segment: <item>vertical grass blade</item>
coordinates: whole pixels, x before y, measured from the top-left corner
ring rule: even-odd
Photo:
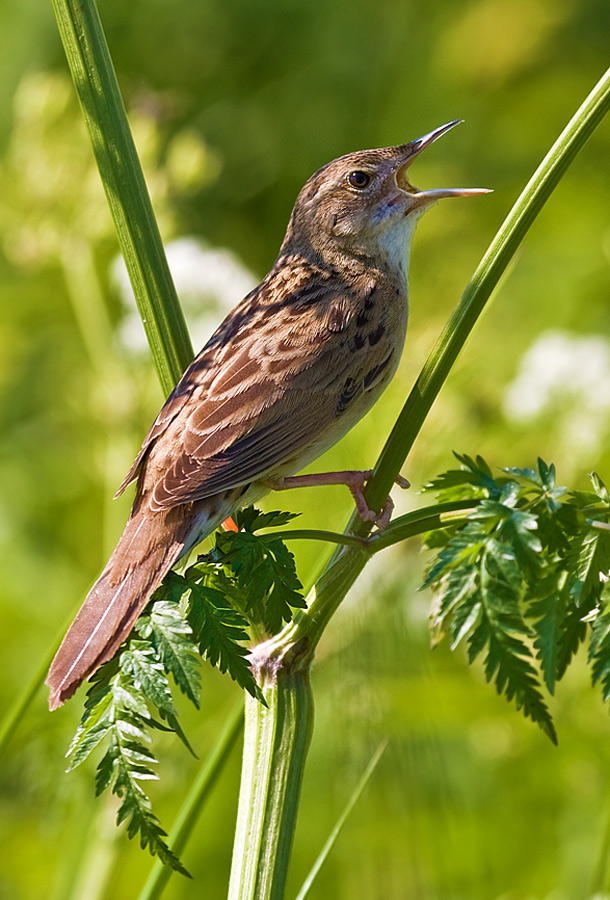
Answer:
[[[348,801],[337,822],[322,849],[298,894],[295,900],[305,900],[313,883],[325,861],[328,857],[347,819],[360,797],[372,775],[389,741],[385,740],[381,743],[371,759]]]
[[[192,346],[171,276],[148,192],[129,126],[126,112],[94,0],[53,0],[54,9],[70,70],[79,98],[119,241],[154,360],[164,392],[169,393],[193,357]]]

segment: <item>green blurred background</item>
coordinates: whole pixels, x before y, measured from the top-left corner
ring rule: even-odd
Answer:
[[[537,163],[609,62],[610,12],[606,0],[355,0],[263,0],[133,0],[128,4],[101,2],[100,10],[190,324],[199,345],[226,311],[273,264],[296,193],[314,169],[349,150],[405,142],[457,116],[467,121],[419,159],[411,174],[417,186],[491,186],[493,195],[443,202],[417,229],[411,272],[411,324],[402,368],[382,402],[318,467],[370,467],[428,351],[489,241]],[[604,893],[610,869],[610,720],[578,662],[551,703],[559,731],[558,749],[485,684],[481,672],[441,645],[431,654],[427,626],[429,596],[416,592],[425,560],[413,544],[389,551],[366,572],[328,630],[313,673],[318,717],[305,783],[288,897],[293,897],[379,741],[391,738],[380,764],[311,894],[312,898],[414,900],[578,900]],[[163,399],[116,263],[116,244],[66,69],[49,2],[0,0],[0,611],[2,626],[0,713],[9,709],[42,665],[105,560],[127,516],[129,498],[111,499]],[[591,468],[610,481],[610,125],[601,125],[541,215],[437,402],[405,471],[414,488],[395,497],[401,512],[423,503],[417,488],[452,463],[451,450],[484,454],[492,465],[531,465],[538,455],[556,463],[561,482],[582,487]],[[137,897],[151,860],[113,827],[114,802],[93,799],[93,766],[65,776],[63,755],[79,718],[82,697],[50,716],[40,690],[8,747],[0,772],[0,899],[121,900]],[[196,881],[172,877],[167,898],[222,897],[226,891],[239,768],[236,752],[183,857]],[[238,697],[233,684],[206,671],[201,715],[184,712],[189,739],[203,758]],[[266,506],[301,510],[303,527],[342,528],[351,509],[348,492],[330,488],[270,497]],[[164,825],[169,825],[198,765],[176,742],[159,740],[163,780],[151,789]],[[309,584],[324,561],[319,545],[297,546],[300,575]]]

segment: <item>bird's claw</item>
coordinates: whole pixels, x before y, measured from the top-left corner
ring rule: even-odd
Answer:
[[[353,496],[358,514],[363,521],[373,523],[381,533],[388,526],[395,506],[392,498],[388,495],[381,511],[378,513],[370,509],[364,496],[364,488],[374,472],[371,470],[350,473],[354,476],[347,485]],[[403,476],[398,475],[395,482],[403,489],[409,488],[410,484]]]

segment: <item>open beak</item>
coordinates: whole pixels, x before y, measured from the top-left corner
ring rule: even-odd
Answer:
[[[492,192],[488,189],[478,188],[445,188],[422,191],[411,185],[408,179],[407,170],[417,156],[444,134],[463,121],[458,119],[450,122],[437,128],[408,145],[408,157],[398,170],[396,176],[398,187],[417,198],[419,204],[425,205],[430,204],[441,198],[467,196]]]

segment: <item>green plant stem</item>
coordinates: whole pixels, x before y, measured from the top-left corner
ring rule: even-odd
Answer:
[[[244,716],[244,704],[240,702],[231,715],[211,752],[203,764],[198,775],[193,783],[169,835],[168,842],[175,854],[180,857],[197,819],[206,800],[219,777],[243,728]],[[156,860],[138,900],[158,900],[173,872],[171,868]]]
[[[129,126],[126,112],[94,0],[53,0],[55,14],[71,74],[77,91],[119,241],[154,360],[164,392],[169,394],[193,356],[192,346],[171,276],[146,185]]]
[[[315,529],[287,529],[266,532],[264,537],[271,538],[278,537],[285,541],[298,540],[315,540],[365,550],[371,555],[409,538],[438,528],[447,527],[457,522],[463,521],[477,506],[478,502],[474,500],[466,500],[434,505],[418,509],[392,520],[383,532],[378,532],[367,538]],[[591,522],[594,527],[603,523]]]
[[[369,553],[373,554],[412,537],[441,528],[445,528],[464,521],[477,507],[479,501],[473,500],[465,500],[439,504],[416,510],[392,520],[388,527],[382,532],[371,536],[366,545]]]
[[[305,761],[313,726],[313,697],[310,684],[308,661],[287,652],[280,669],[261,667],[259,674],[267,706],[247,695],[242,772],[235,840],[229,890],[229,900],[283,900],[288,867],[292,846]]]

